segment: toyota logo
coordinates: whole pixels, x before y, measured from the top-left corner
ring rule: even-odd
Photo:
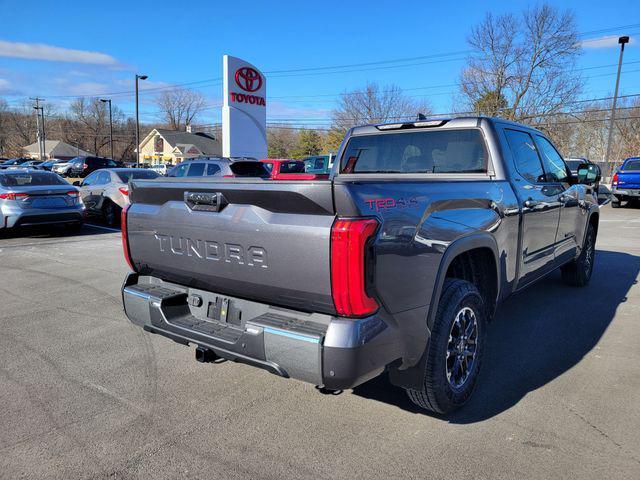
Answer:
[[[236,71],[235,76],[235,81],[238,86],[243,90],[250,92],[254,92],[260,89],[262,85],[262,78],[259,72],[254,69],[250,67],[241,67]]]

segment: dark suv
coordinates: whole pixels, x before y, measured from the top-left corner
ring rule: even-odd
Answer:
[[[58,171],[68,177],[84,177],[96,170],[104,168],[115,168],[123,166],[120,163],[108,158],[89,156],[85,157],[76,157],[68,162],[68,166],[63,173]],[[53,171],[57,171],[56,166]]]

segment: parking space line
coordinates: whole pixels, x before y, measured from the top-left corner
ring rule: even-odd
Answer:
[[[89,223],[85,223],[85,226],[90,227],[101,229],[108,231],[115,232],[121,232],[121,230],[119,229],[103,226]]]

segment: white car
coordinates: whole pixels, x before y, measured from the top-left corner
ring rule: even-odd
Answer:
[[[168,171],[173,165],[169,164],[154,164],[149,167],[149,168],[154,171],[161,175],[166,176]]]

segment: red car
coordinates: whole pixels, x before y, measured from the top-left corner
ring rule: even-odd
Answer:
[[[313,180],[328,179],[328,174],[317,174],[305,173],[305,163],[299,160],[281,159],[263,159],[262,161],[269,172],[272,180]]]

